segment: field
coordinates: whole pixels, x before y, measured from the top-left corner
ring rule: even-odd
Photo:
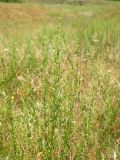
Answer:
[[[81,6],[77,5],[57,4],[27,4],[0,3],[0,160],[113,160],[119,160],[120,156],[120,2],[106,2],[102,3],[89,3]]]

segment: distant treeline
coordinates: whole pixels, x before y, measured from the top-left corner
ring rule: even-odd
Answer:
[[[23,0],[0,0],[0,2],[10,2],[21,3],[25,1]]]
[[[70,2],[74,3],[82,1],[87,1],[85,2],[89,1],[91,0],[89,0],[0,0],[0,2],[13,2],[17,3],[28,2],[34,2],[32,3],[36,2],[40,3],[38,2],[49,3],[70,3]],[[120,1],[120,0],[105,0],[108,1]],[[90,1],[94,1],[92,0]],[[97,1],[98,0],[96,0],[96,1]],[[103,0],[101,0],[101,1],[102,1]]]

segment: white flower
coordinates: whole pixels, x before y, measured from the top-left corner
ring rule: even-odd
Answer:
[[[76,121],[74,119],[73,124],[76,124]]]
[[[8,48],[4,48],[4,50],[3,48],[4,52],[8,52]]]
[[[108,73],[111,73],[111,70],[109,68]]]
[[[84,58],[83,61],[87,61],[88,60]]]
[[[117,155],[115,149],[113,152],[113,160],[117,160]]]
[[[5,160],[9,160],[9,157],[5,157]]]

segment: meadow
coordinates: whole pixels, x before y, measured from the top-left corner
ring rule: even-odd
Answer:
[[[77,5],[57,4],[28,4],[0,3],[0,160],[113,160],[119,160],[120,156],[120,2],[106,2],[102,3],[89,3],[81,6]]]

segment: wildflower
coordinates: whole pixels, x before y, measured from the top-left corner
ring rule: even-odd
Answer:
[[[56,127],[55,129],[55,133],[58,133],[58,129]]]
[[[4,48],[4,50],[3,48],[4,52],[8,52],[8,48]]]
[[[111,70],[109,68],[108,73],[111,73]]]
[[[88,60],[84,58],[83,61],[87,61]]]
[[[116,151],[113,151],[113,160],[117,160],[117,156]]]
[[[73,124],[76,124],[76,121],[74,119]]]
[[[8,160],[9,158],[10,157],[5,157],[5,160]]]
[[[15,97],[13,96],[11,96],[11,100],[14,101],[15,99]]]
[[[40,107],[40,103],[38,102],[36,102],[37,107]]]
[[[54,54],[56,51],[55,49],[52,50]]]

